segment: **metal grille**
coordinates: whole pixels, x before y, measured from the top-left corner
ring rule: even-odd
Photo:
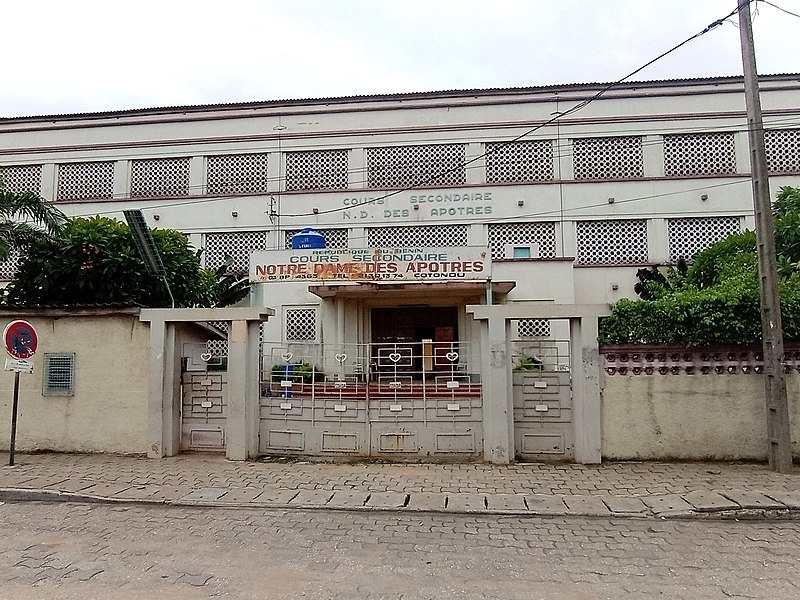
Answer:
[[[48,396],[69,396],[74,395],[75,375],[75,352],[71,353],[45,353],[44,358],[43,383],[43,395]]]
[[[295,308],[295,309],[285,309],[285,338],[287,342],[311,341],[315,341],[317,332],[316,319],[316,308]]]
[[[286,153],[286,190],[313,190],[346,189],[348,185],[348,150],[325,150],[323,151],[315,151],[293,152]]]
[[[32,192],[36,194],[41,194],[42,165],[25,165],[23,166],[8,166],[0,168],[0,187],[8,191],[17,193],[26,192]]]
[[[607,220],[603,221],[587,221],[577,222],[577,263],[582,264],[615,265],[640,264],[647,262],[648,257],[647,244],[647,226],[645,220]]]
[[[574,179],[605,179],[634,178],[643,176],[643,161],[641,141],[641,137],[609,137],[605,138],[579,138],[573,140]]]
[[[189,196],[190,158],[180,158],[151,159],[135,160],[131,161],[131,197],[176,196]]]
[[[492,259],[505,259],[505,246],[509,244],[537,244],[539,248],[539,257],[544,258],[556,257],[555,222],[533,222],[529,223],[488,224],[488,239],[492,252]]]
[[[324,236],[326,244],[326,248],[348,248],[348,229],[321,229],[316,231]],[[285,231],[285,248],[291,249],[292,236],[302,231],[300,230]]]
[[[20,251],[12,248],[9,252],[9,256],[6,260],[0,261],[0,281],[8,281],[12,280],[17,272],[20,260]]]
[[[412,246],[443,247],[458,247],[467,245],[467,227],[463,225],[443,226],[399,227],[376,228],[368,230],[368,243],[369,247]]]
[[[692,218],[668,219],[668,229],[670,260],[675,262],[682,258],[689,261],[699,252],[727,236],[740,231],[740,217],[710,217],[708,218]]]
[[[550,322],[546,319],[521,319],[517,321],[517,336],[520,338],[543,337],[548,337],[551,335]]]
[[[735,159],[734,133],[704,133],[698,134],[664,135],[664,168],[666,176],[687,176],[735,173],[736,168]]]
[[[553,162],[553,140],[536,140],[507,143],[486,143],[486,169],[487,183],[539,181],[546,181],[554,179]]]
[[[57,200],[75,200],[108,199],[113,198],[114,180],[114,162],[103,162],[71,163],[58,165]]]
[[[234,260],[229,270],[239,273],[249,272],[250,255],[256,251],[262,251],[267,249],[267,233],[263,231],[252,231],[250,232],[208,233],[205,237],[205,263],[208,268],[215,269],[224,264],[227,255]]]
[[[375,148],[367,148],[367,160],[368,188],[425,187],[460,185],[466,183],[465,144],[449,144]]]
[[[768,170],[774,173],[785,173],[789,172],[794,173],[800,172],[800,129],[787,129],[785,130],[765,130],[765,142],[767,154]]]
[[[211,195],[218,194],[247,193],[268,192],[268,179],[267,172],[268,154],[246,154],[244,155],[231,155],[209,156],[207,160],[207,194]]]

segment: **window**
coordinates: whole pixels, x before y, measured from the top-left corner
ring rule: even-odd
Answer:
[[[646,263],[648,258],[647,237],[647,224],[645,220],[606,220],[604,221],[585,221],[577,223],[577,263],[584,265],[633,265]]]
[[[585,179],[612,179],[635,178],[643,176],[643,159],[641,137],[606,137],[604,138],[579,138],[573,140],[574,178],[578,180]]]
[[[228,270],[233,273],[248,273],[250,264],[250,257],[253,252],[267,250],[267,234],[263,231],[251,231],[249,232],[212,233],[207,233],[205,237],[205,266],[211,269],[215,269],[225,264],[226,258],[232,259],[232,263]]]
[[[736,169],[735,158],[734,133],[703,133],[705,134],[664,135],[664,168],[666,176],[688,176],[735,173]]]
[[[531,246],[538,246],[539,252],[538,256],[531,254],[528,258],[538,257],[542,258],[551,258],[556,256],[555,222],[530,222],[528,223],[511,223],[489,224],[488,229],[488,241],[492,251],[492,258],[496,260],[505,258],[527,258],[522,256],[509,256],[506,251],[507,247],[512,246],[512,254],[516,251],[516,247],[528,247],[529,251]]]
[[[553,140],[534,140],[505,143],[486,143],[486,161],[487,183],[540,181],[553,180]]]
[[[131,165],[131,190],[130,194],[132,198],[143,197],[168,196],[189,196],[190,158],[175,158],[132,160]]]
[[[284,313],[285,333],[286,342],[311,342],[316,341],[317,335],[317,329],[316,308],[286,308]]]
[[[348,150],[324,150],[322,151],[313,151],[291,152],[286,153],[286,191],[311,190],[325,190],[346,189],[348,185]]]
[[[71,353],[45,353],[44,358],[43,381],[43,390],[42,394],[45,396],[73,396],[75,383],[75,352]]]
[[[450,144],[446,145],[428,145],[378,148],[367,148],[368,188],[427,187],[460,185],[466,183],[465,148],[464,144]]]
[[[89,162],[87,163],[79,163],[59,164],[58,171],[57,200],[61,201],[68,200],[80,200],[109,199],[113,198],[114,178],[114,162]]]
[[[209,156],[207,160],[207,194],[211,195],[220,194],[250,193],[266,192],[268,188],[267,168],[268,164],[268,154],[247,154],[245,155],[231,155]]]
[[[689,261],[699,252],[731,234],[740,232],[740,217],[706,217],[697,218],[668,219],[668,228],[670,262],[676,262],[682,258]]]
[[[42,165],[21,165],[19,166],[8,166],[0,168],[0,181],[2,181],[2,187],[8,191],[19,193],[22,192],[33,192],[37,194],[41,194]]]

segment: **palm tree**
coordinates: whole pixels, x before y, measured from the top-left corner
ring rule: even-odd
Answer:
[[[32,192],[16,192],[5,190],[0,179],[0,260],[6,260],[13,250],[21,248],[46,235],[51,236],[59,234],[67,220],[65,215],[39,195]]]

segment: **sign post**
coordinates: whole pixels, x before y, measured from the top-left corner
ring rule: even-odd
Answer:
[[[25,360],[34,355],[38,345],[38,336],[35,329],[30,323],[20,320],[15,320],[8,324],[3,333],[3,338],[7,352],[13,359],[6,359],[5,370],[15,372],[13,394],[10,449],[9,447],[9,466],[14,466],[19,392],[19,378],[21,372],[32,373],[33,365]]]

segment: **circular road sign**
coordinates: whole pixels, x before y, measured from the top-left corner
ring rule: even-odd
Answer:
[[[9,323],[5,328],[3,335],[6,350],[9,355],[15,358],[24,360],[34,355],[38,345],[38,337],[35,328],[28,322],[21,320],[16,320]]]

